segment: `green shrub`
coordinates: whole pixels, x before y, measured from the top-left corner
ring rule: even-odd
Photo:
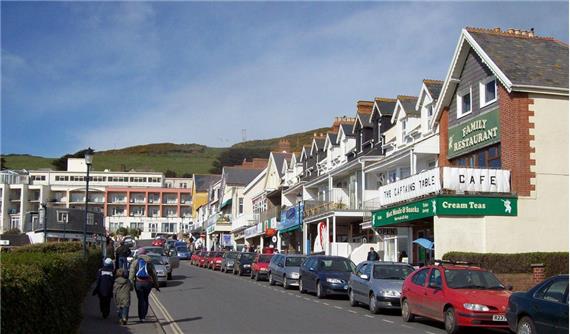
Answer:
[[[528,273],[532,272],[531,264],[536,264],[541,263],[545,265],[545,274],[547,278],[558,274],[567,274],[569,263],[569,252],[544,252],[522,253],[509,254],[491,253],[448,252],[443,257],[444,260],[450,260],[470,262],[497,273]]]
[[[82,316],[81,311],[83,301],[94,279],[100,263],[101,252],[90,248],[87,259],[84,259],[80,243],[78,251],[77,243],[54,244],[26,246],[14,252],[2,254],[1,281],[1,329],[7,333],[73,333],[78,332]],[[73,249],[66,253],[64,249]]]
[[[82,251],[82,243],[77,241],[71,241],[67,242],[55,242],[43,244],[33,244],[13,249],[12,252],[17,253],[27,252],[34,253],[62,253],[75,252]]]

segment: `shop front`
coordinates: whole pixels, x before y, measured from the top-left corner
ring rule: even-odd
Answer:
[[[302,240],[303,236],[302,229],[302,221],[303,203],[299,203],[298,205],[287,208],[281,211],[281,216],[280,220],[277,224],[278,236],[281,241],[278,246],[278,251],[286,253],[296,253],[300,254],[302,251]]]
[[[263,223],[258,223],[246,229],[244,233],[245,240],[245,244],[249,249],[254,250],[261,249],[263,246]]]
[[[437,251],[438,247],[449,249],[446,244],[455,242],[447,237],[438,239],[438,233],[433,227],[437,225],[438,219],[454,218],[457,224],[469,224],[474,219],[490,216],[516,216],[518,209],[518,198],[508,196],[477,196],[437,195],[432,197],[380,210],[374,211],[372,217],[372,226],[380,233],[387,228],[395,228],[394,236],[385,238],[385,261],[403,261],[408,254],[408,262],[415,264],[426,264],[433,260],[435,255],[444,255]],[[457,235],[454,238],[469,238],[469,236]],[[462,226],[458,226],[459,231]]]

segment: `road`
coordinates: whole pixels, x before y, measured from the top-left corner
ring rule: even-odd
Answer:
[[[168,286],[153,294],[158,300],[158,307],[166,310],[170,318],[165,325],[167,332],[182,333],[343,333],[351,332],[364,333],[419,333],[426,334],[445,333],[442,325],[436,322],[425,320],[409,323],[403,323],[399,312],[392,312],[375,315],[370,314],[365,307],[350,307],[347,298],[318,299],[315,295],[300,294],[297,289],[285,290],[280,286],[270,286],[267,281],[257,282],[247,277],[241,277],[191,266],[184,260],[174,274],[173,280],[168,282]]]

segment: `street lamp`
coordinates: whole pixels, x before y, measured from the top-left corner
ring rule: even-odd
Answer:
[[[90,167],[92,163],[93,159],[93,155],[94,151],[89,147],[85,152],[84,156],[86,167],[87,173],[86,180],[85,203],[85,216],[83,234],[83,252],[85,259],[87,256],[87,247],[86,240],[88,213],[88,207],[89,185],[89,177]]]

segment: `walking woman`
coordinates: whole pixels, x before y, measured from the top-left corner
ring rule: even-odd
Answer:
[[[137,257],[131,265],[130,268],[129,277],[130,281],[134,283],[134,285],[138,301],[138,317],[142,323],[145,319],[148,311],[149,303],[149,295],[153,287],[158,291],[160,291],[155,269],[151,259],[146,253],[145,248],[140,248],[137,252]]]

